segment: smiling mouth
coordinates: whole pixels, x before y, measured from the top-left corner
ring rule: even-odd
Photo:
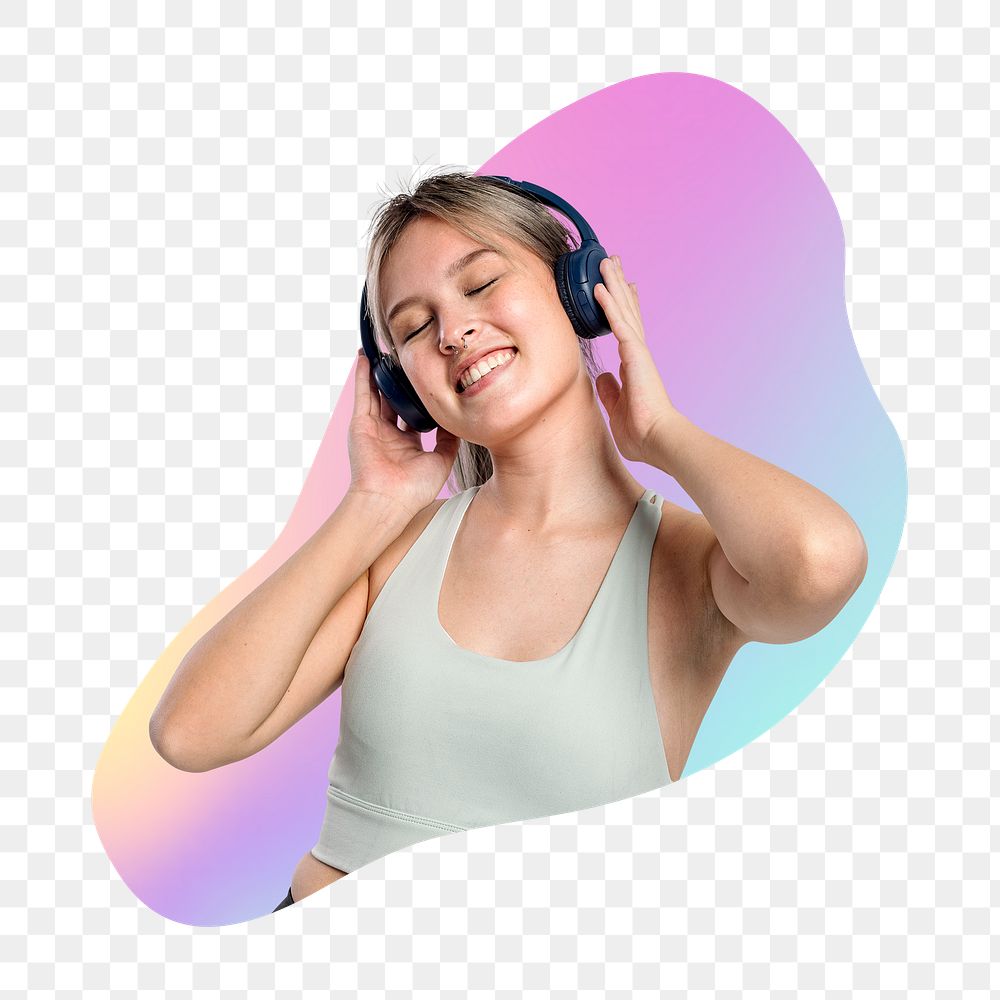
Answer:
[[[512,347],[507,349],[514,355],[508,361],[496,366],[489,371],[484,373],[479,379],[474,379],[467,387],[460,378],[455,387],[457,393],[461,394],[465,393],[467,389],[472,390],[484,380],[490,379],[494,372],[501,368],[505,367],[512,362],[518,353],[517,349]]]

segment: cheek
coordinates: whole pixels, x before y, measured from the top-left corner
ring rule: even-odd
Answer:
[[[506,327],[517,340],[525,342],[524,347],[544,348],[547,352],[558,351],[561,341],[576,340],[572,326],[553,286],[552,288],[534,288],[531,294],[512,297],[499,304],[493,318],[494,322],[502,328]]]
[[[579,344],[570,319],[553,291],[552,296],[544,296],[532,302],[531,306],[518,314],[518,324],[516,328],[520,335],[519,342],[532,358],[542,361],[552,373],[559,369],[575,367],[579,353]]]
[[[537,318],[538,304],[532,302],[528,297],[509,297],[503,301],[498,303],[493,313],[493,319],[496,325],[510,328],[512,335],[529,327],[533,318]]]
[[[425,393],[429,393],[429,388],[427,384],[427,374],[426,366],[409,356],[399,364],[403,372],[410,383],[419,396],[423,397]]]
[[[441,407],[447,407],[456,396],[448,381],[448,369],[444,366],[434,363],[437,359],[425,359],[420,361],[410,361],[405,370],[411,385],[423,404],[430,409],[437,409],[441,413]]]

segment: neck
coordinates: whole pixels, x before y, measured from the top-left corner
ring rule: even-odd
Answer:
[[[638,499],[644,489],[627,469],[606,425],[593,385],[584,368],[580,376],[546,411],[544,417],[509,440],[491,447],[494,475],[479,489],[476,503],[481,512],[510,527],[524,526],[536,533],[573,517],[612,516],[617,509]]]

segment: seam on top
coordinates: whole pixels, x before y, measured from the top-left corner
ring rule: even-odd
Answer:
[[[330,784],[329,792],[350,802],[365,810],[391,818],[401,819],[414,824],[451,832],[464,832],[466,828],[416,815],[382,806],[357,797]]]

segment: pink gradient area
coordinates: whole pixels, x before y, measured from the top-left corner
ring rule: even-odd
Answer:
[[[190,773],[177,770],[160,758],[149,741],[148,719],[184,655],[198,639],[290,557],[338,506],[351,481],[346,439],[352,411],[355,361],[288,522],[266,554],[207,605],[178,635],[153,666],[112,731],[97,763],[93,787],[93,818],[108,856],[134,893],[160,914],[184,923],[215,926],[263,913],[261,886],[284,886],[274,906],[285,892],[297,859],[314,843],[325,806],[326,773],[339,728],[339,692],[269,746],[249,758],[209,772]]]
[[[678,73],[643,76],[611,86],[549,117],[509,144],[478,171],[530,179],[559,193],[586,216],[609,254],[619,253],[627,277],[637,283],[648,339],[653,343],[664,382],[677,408],[708,430],[726,411],[739,410],[752,425],[768,427],[777,409],[796,415],[814,398],[817,386],[800,375],[834,364],[857,366],[857,357],[817,328],[817,323],[844,322],[844,237],[834,202],[810,160],[777,119],[745,93],[709,77]],[[596,341],[607,369],[617,373],[617,352],[613,336]]]
[[[853,343],[844,300],[844,234],[833,199],[804,151],[778,120],[752,98],[723,82],[695,74],[661,73],[623,81],[555,112],[498,152],[480,171],[533,181],[558,193],[586,216],[609,254],[620,254],[627,279],[637,282],[648,344],[674,405],[700,427],[811,482],[843,506],[861,527],[870,551],[867,579],[835,621],[805,642],[776,646],[748,643],[733,662],[703,722],[684,771],[687,776],[742,748],[793,710],[835,666],[866,620],[896,557],[905,512],[906,476],[900,441],[872,389]],[[163,916],[190,924],[222,925],[269,913],[286,893],[296,861],[315,843],[325,807],[326,773],[338,734],[340,691],[255,757],[201,775],[178,772],[162,761],[149,744],[148,719],[181,658],[199,637],[292,554],[336,507],[349,485],[347,433],[353,402],[352,369],[288,524],[265,555],[199,613],[165,650],[122,713],[97,764],[93,790],[94,820],[110,860],[134,893]],[[690,510],[696,506],[667,472],[629,462],[636,479]],[[617,341],[610,335],[596,342],[605,367],[618,374]]]

